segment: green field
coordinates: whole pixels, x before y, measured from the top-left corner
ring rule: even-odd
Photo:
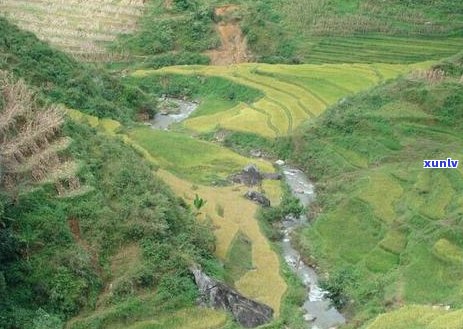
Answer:
[[[210,86],[209,79],[225,78],[235,83],[235,92],[237,104],[227,102],[234,107],[225,108],[227,98],[218,93],[205,95],[205,101],[193,117],[185,121],[184,126],[196,132],[206,133],[219,129],[223,129],[260,134],[265,137],[275,137],[288,135],[305,121],[320,115],[329,105],[344,97],[411,70],[426,67],[429,63],[410,65],[369,65],[363,64],[343,65],[300,65],[296,66],[282,65],[247,64],[225,67],[201,66],[171,67],[155,71],[143,70],[133,72],[131,84],[146,86],[148,82],[162,80],[165,74],[174,74],[169,80],[181,80],[176,74],[183,74],[189,77],[191,89],[199,89],[194,87],[196,81],[206,80],[202,83]],[[174,89],[168,83],[164,91],[179,96],[186,88],[182,89],[176,84]],[[211,110],[211,99],[215,98],[219,106]],[[200,96],[208,90],[206,85],[197,92]],[[251,88],[249,92],[245,93],[242,86]],[[255,101],[259,93],[263,96]],[[169,81],[168,75],[164,80]],[[181,85],[185,85],[185,79]]]
[[[329,285],[341,284],[344,294],[353,300],[344,300],[346,309],[354,314],[353,323],[362,322],[376,312],[406,304],[443,304],[458,308],[462,306],[461,291],[463,244],[463,231],[461,230],[463,175],[460,169],[423,170],[423,159],[461,158],[462,135],[458,133],[463,123],[461,114],[463,89],[458,82],[460,75],[449,74],[448,78],[439,83],[411,77],[399,79],[355,96],[331,108],[313,124],[302,128],[294,137],[295,143],[294,159],[318,181],[320,193],[318,202],[324,210],[312,225],[301,232],[301,238],[306,249],[334,276],[341,275],[340,281],[328,280]],[[370,328],[400,328],[382,320],[395,317],[386,315],[377,320]],[[426,322],[421,327],[416,316],[410,314],[408,328],[434,328]]]

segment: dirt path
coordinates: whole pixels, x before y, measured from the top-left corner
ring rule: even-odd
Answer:
[[[214,12],[216,17],[221,21],[216,26],[216,30],[220,37],[222,45],[219,49],[208,51],[206,53],[211,59],[211,65],[228,65],[248,62],[250,58],[250,54],[247,48],[247,43],[239,25],[239,20],[231,15],[238,10],[238,6],[234,5],[227,5],[225,6],[217,7]]]

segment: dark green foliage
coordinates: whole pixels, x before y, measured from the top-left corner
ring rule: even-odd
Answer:
[[[205,50],[213,48],[219,43],[213,27],[212,16],[212,7],[202,1],[186,0],[175,0],[172,9],[165,8],[163,1],[157,1],[147,6],[145,15],[141,18],[140,27],[135,33],[121,36],[113,43],[112,48],[121,51],[144,56],[144,66],[151,65],[157,67],[169,65],[190,64],[203,64],[208,62],[207,58],[200,54]]]
[[[199,211],[207,202],[207,201],[200,197],[196,193],[195,198],[193,201],[193,204],[196,210]]]
[[[224,146],[230,148],[239,153],[248,156],[252,150],[260,150],[268,157],[284,159],[288,159],[293,150],[293,145],[291,137],[278,137],[274,139],[270,139],[253,133],[233,131],[228,131],[225,135],[225,137],[222,143]],[[199,137],[206,140],[212,141],[216,132],[201,134]]]
[[[136,88],[130,88],[123,85],[119,81],[100,69],[86,64],[79,63],[67,55],[52,48],[47,44],[37,39],[32,33],[23,31],[19,29],[4,18],[0,18],[0,69],[12,71],[17,77],[25,79],[27,83],[40,89],[41,94],[53,102],[64,104],[68,107],[81,110],[86,113],[102,117],[108,117],[121,120],[127,120],[134,117],[136,113],[154,109],[156,103],[154,99]]]
[[[328,291],[328,296],[333,303],[336,308],[340,309],[346,306],[348,302],[348,297],[345,289],[351,285],[356,283],[356,280],[358,280],[358,275],[353,267],[347,267],[337,271],[339,272],[332,273],[328,279],[320,281],[320,287],[323,289]]]
[[[200,75],[191,76],[174,74],[164,75],[155,75],[154,74],[141,78],[127,78],[125,83],[136,86],[146,93],[159,94],[165,94],[172,97],[205,98],[212,98],[236,103],[240,102],[251,103],[264,95],[261,92],[255,89],[235,83],[226,79],[218,77],[208,77]],[[195,112],[194,115],[199,116]]]
[[[156,69],[167,66],[180,65],[193,65],[191,64],[205,65],[209,64],[210,61],[208,57],[202,54],[190,52],[174,52],[176,53],[159,54],[161,55],[153,56],[149,57],[139,64],[134,64],[138,68],[151,68]]]
[[[291,215],[297,218],[303,214],[304,210],[304,206],[301,205],[299,199],[293,196],[291,192],[287,186],[285,186],[282,199],[280,203],[277,207],[273,207],[263,208],[260,210],[259,217],[265,221],[270,223],[274,223],[283,220],[286,216]]]
[[[116,286],[112,302],[123,302],[141,289],[158,287],[159,301],[171,307],[192,304],[196,295],[194,284],[188,273],[188,266],[195,262],[207,266],[213,259],[214,239],[207,228],[197,224],[189,209],[182,205],[165,184],[153,176],[151,169],[132,149],[121,142],[109,139],[86,126],[68,122],[64,132],[75,140],[67,152],[81,164],[80,178],[83,184],[93,187],[93,191],[73,199],[57,199],[51,185],[19,197],[16,203],[6,202],[0,230],[0,289],[6,291],[0,300],[0,328],[38,328],[58,326],[62,320],[85,308],[91,308],[102,286],[103,273],[101,267],[112,254],[125,244],[140,243],[143,256],[140,267]],[[76,220],[80,227],[80,233],[71,233],[69,220]],[[10,296],[6,301],[3,297]]]

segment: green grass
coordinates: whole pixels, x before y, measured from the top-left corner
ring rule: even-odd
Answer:
[[[463,173],[455,169],[426,170],[422,168],[423,159],[460,158],[461,135],[457,133],[463,126],[462,105],[463,88],[458,82],[460,74],[451,74],[462,61],[455,58],[454,68],[449,68],[447,80],[436,85],[423,80],[403,78],[387,83],[338,103],[313,122],[302,127],[293,138],[295,147],[292,158],[318,182],[318,201],[323,210],[312,225],[298,234],[301,244],[329,273],[341,273],[352,266],[355,274],[352,281],[341,284],[343,293],[353,300],[345,308],[353,314],[351,329],[380,313],[402,304],[443,304],[458,308],[463,305],[461,292],[463,233],[461,226],[461,201]],[[418,319],[411,317],[412,322],[408,328],[422,328],[414,322]],[[363,160],[363,166],[354,165],[356,156]],[[364,290],[370,285],[370,293]],[[382,322],[376,320],[379,329]]]
[[[226,272],[226,279],[228,283],[233,285],[236,282],[248,271],[252,269],[253,266],[252,261],[252,242],[243,232],[239,231],[235,235],[234,239],[228,251],[224,264],[224,268]]]
[[[129,130],[127,135],[136,143],[150,153],[163,168],[170,171],[178,176],[189,180],[194,183],[217,184],[223,183],[229,175],[239,171],[248,164],[250,160],[238,154],[212,143],[195,139],[184,134],[160,131],[142,127]],[[265,172],[273,170],[269,165],[261,161],[257,161]]]
[[[279,62],[304,63],[410,63],[445,57],[460,51],[462,23],[461,5],[449,0],[441,0],[426,4],[421,1],[391,1],[387,5],[377,0],[342,1],[338,0],[300,0],[289,2],[280,2],[276,0],[268,1],[242,1],[244,20],[243,26],[251,48],[261,61],[275,63]]]

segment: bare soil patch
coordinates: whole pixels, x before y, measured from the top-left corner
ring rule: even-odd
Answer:
[[[164,3],[164,7],[169,10],[173,9],[173,0],[165,0]]]
[[[221,44],[220,48],[206,52],[206,54],[210,57],[212,65],[228,65],[248,62],[250,59],[250,54],[247,47],[247,43],[239,24],[239,19],[230,18],[233,13],[237,11],[239,7],[235,5],[227,5],[225,6],[217,7],[214,12],[215,16],[221,21],[216,26],[217,33],[219,34],[221,40]]]

